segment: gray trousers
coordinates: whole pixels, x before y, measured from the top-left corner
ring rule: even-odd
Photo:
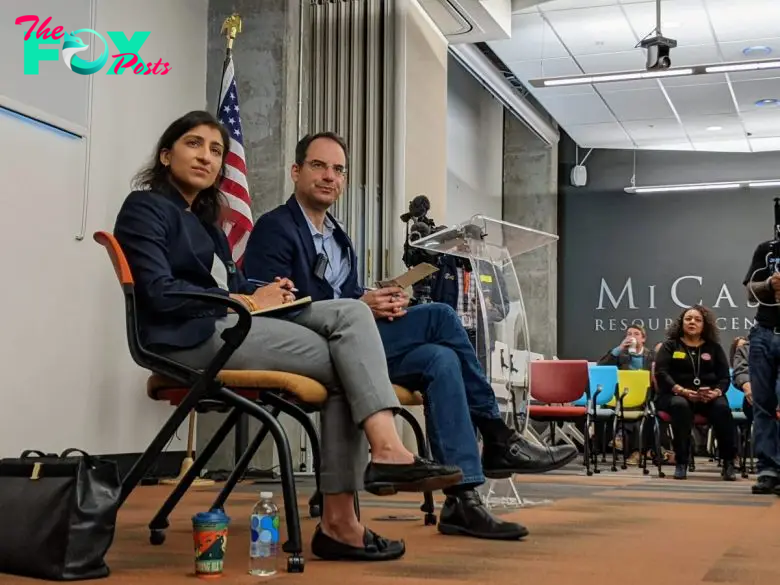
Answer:
[[[368,457],[367,443],[360,425],[372,414],[388,409],[401,409],[390,381],[383,346],[372,312],[364,303],[349,299],[321,301],[312,304],[292,320],[253,316],[251,329],[245,340],[227,362],[225,369],[282,371],[302,375],[317,380],[329,390],[329,396],[321,412],[321,491],[327,495],[362,490],[363,474]],[[167,353],[169,357],[195,368],[205,368],[224,342],[219,336],[223,330],[235,325],[238,316],[231,314],[217,322],[215,335],[198,347]]]

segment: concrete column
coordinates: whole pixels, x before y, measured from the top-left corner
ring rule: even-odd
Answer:
[[[503,219],[507,222],[556,234],[558,233],[558,148],[546,145],[513,115],[505,112],[504,127],[503,205]],[[516,258],[515,265],[529,319],[530,350],[544,354],[548,358],[557,353],[557,244],[552,244]]]
[[[236,74],[250,194],[255,218],[285,201],[293,189],[289,180],[289,169],[293,161],[295,144],[299,137],[298,115],[299,93],[299,2],[294,0],[210,0],[208,20],[207,85],[208,110],[213,112],[217,109],[227,42],[221,31],[223,21],[235,11],[242,17],[243,29],[233,44],[233,58]],[[197,451],[202,449],[224,419],[224,415],[212,413],[198,416]],[[234,460],[234,442],[231,434],[209,464],[208,469],[232,469]],[[273,443],[270,439],[265,442],[252,464],[254,468],[270,469],[274,464]],[[295,461],[298,450],[300,426],[283,415],[281,419],[287,431]],[[256,433],[257,424],[250,420],[249,439]]]

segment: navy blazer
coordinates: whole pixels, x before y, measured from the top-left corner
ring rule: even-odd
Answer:
[[[291,279],[298,290],[297,297],[311,296],[313,301],[334,299],[333,287],[323,278],[317,278],[314,273],[317,255],[311,230],[295,197],[291,196],[286,203],[261,216],[257,221],[248,240],[244,256],[244,271],[247,278],[270,282],[276,277],[285,277]],[[357,259],[352,242],[333,217],[328,214],[335,227],[334,236],[345,254],[349,254],[350,272],[342,288],[342,298],[360,298],[364,292],[358,281]]]
[[[227,296],[229,292],[220,288],[211,273],[214,254],[224,261],[228,270],[228,285],[231,293],[251,294],[257,288],[249,284],[232,260],[228,242],[223,231],[214,225],[205,224],[188,210],[187,202],[174,187],[154,191],[134,191],[128,195],[117,216],[114,233],[125,254],[134,279],[140,339],[143,345],[155,349],[193,347],[207,340],[214,333],[216,320],[227,315],[227,308],[198,301],[166,296],[169,291],[207,292]]]

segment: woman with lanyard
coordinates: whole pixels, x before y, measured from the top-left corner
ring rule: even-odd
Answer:
[[[734,461],[736,455],[734,421],[725,395],[730,382],[728,358],[719,343],[718,334],[713,313],[705,307],[697,305],[683,311],[667,332],[667,339],[657,353],[655,370],[658,392],[656,399],[657,410],[667,412],[671,418],[676,466],[674,479],[686,479],[689,460],[694,414],[704,415],[714,430],[718,443],[719,454],[723,461],[723,479],[729,481],[736,480]]]

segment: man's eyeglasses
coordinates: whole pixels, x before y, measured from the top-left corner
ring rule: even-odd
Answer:
[[[316,160],[304,161],[312,170],[319,172],[323,172],[330,168],[332,169],[335,174],[342,177],[346,175],[347,171],[346,167],[342,165],[330,165],[322,161]]]

